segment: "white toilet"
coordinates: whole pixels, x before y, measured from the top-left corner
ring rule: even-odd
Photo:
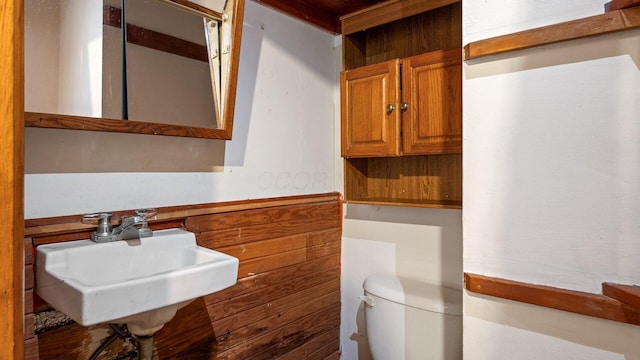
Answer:
[[[366,294],[362,298],[365,303],[365,319],[368,342],[374,360],[462,360],[462,291],[454,289],[430,284],[422,281],[390,275],[376,274],[367,277],[363,285]]]

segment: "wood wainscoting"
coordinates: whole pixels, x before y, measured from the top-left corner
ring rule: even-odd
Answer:
[[[199,245],[230,254],[240,259],[238,281],[235,286],[196,300],[182,310],[155,335],[154,354],[160,359],[339,359],[341,213],[341,199],[338,193],[324,194],[175,207],[158,209],[157,219],[150,222],[152,230],[180,227],[195,233]],[[33,281],[27,280],[26,359],[86,359],[112,332],[107,325],[83,327],[73,323],[36,334],[34,330]],[[81,215],[55,218],[27,220],[25,228],[26,279],[33,279],[33,262],[32,249],[40,244],[86,238],[91,229],[80,223]],[[133,347],[118,339],[100,359],[117,359]],[[116,218],[132,211],[114,213]]]

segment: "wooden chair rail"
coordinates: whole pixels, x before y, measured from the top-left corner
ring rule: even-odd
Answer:
[[[587,37],[640,28],[640,5],[621,9],[585,18],[537,28],[468,43],[464,48],[465,60],[473,59],[489,55],[524,49],[566,41]]]
[[[617,300],[621,302],[634,307],[640,309],[640,286],[632,285],[625,285],[610,283],[602,283],[603,290],[603,294],[609,297]]]
[[[612,1],[604,5],[608,5],[607,11],[613,11],[640,5],[640,0],[612,0]]]
[[[464,273],[465,287],[470,292],[502,298],[550,308],[620,322],[636,325],[640,325],[640,287],[634,286],[603,283],[603,294],[596,294],[528,283],[468,273]]]
[[[153,230],[156,223],[167,224],[171,227],[189,217],[201,215],[213,214],[252,209],[259,209],[277,206],[294,205],[340,200],[340,193],[325,193],[321,194],[260,199],[234,201],[183,206],[178,206],[157,208],[157,214],[154,219],[150,220],[150,226]],[[96,225],[81,224],[82,215],[72,215],[49,218],[31,219],[25,220],[25,236],[50,236],[61,234],[75,233],[83,230],[90,232]],[[117,221],[121,216],[130,215],[133,211],[118,211],[113,214],[112,221]]]

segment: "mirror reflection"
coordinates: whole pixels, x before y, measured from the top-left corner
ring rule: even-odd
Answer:
[[[237,66],[240,37],[242,6],[238,7],[237,0],[205,0],[207,4],[178,0],[25,0],[25,97],[26,121],[28,126],[70,128],[94,130],[100,120],[95,120],[85,129],[86,117],[103,119],[107,131],[120,131],[123,125],[113,124],[111,119],[131,120],[130,123],[145,122],[222,130],[223,134],[211,133],[210,138],[230,138],[237,76]],[[193,131],[176,128],[166,135],[191,136]],[[161,133],[162,127],[157,125],[154,129],[143,133]],[[132,132],[131,127],[147,128],[127,123],[125,132]],[[121,26],[123,18],[128,26]]]

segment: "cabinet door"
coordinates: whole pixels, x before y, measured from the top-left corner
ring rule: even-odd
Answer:
[[[410,155],[421,154],[439,154],[462,153],[462,116],[461,49],[457,48],[452,50],[436,51],[404,59],[402,63],[403,79],[403,146],[404,154]]]
[[[400,112],[398,108],[399,102],[399,59],[341,72],[341,144],[343,157],[362,157],[395,156],[400,155]]]

